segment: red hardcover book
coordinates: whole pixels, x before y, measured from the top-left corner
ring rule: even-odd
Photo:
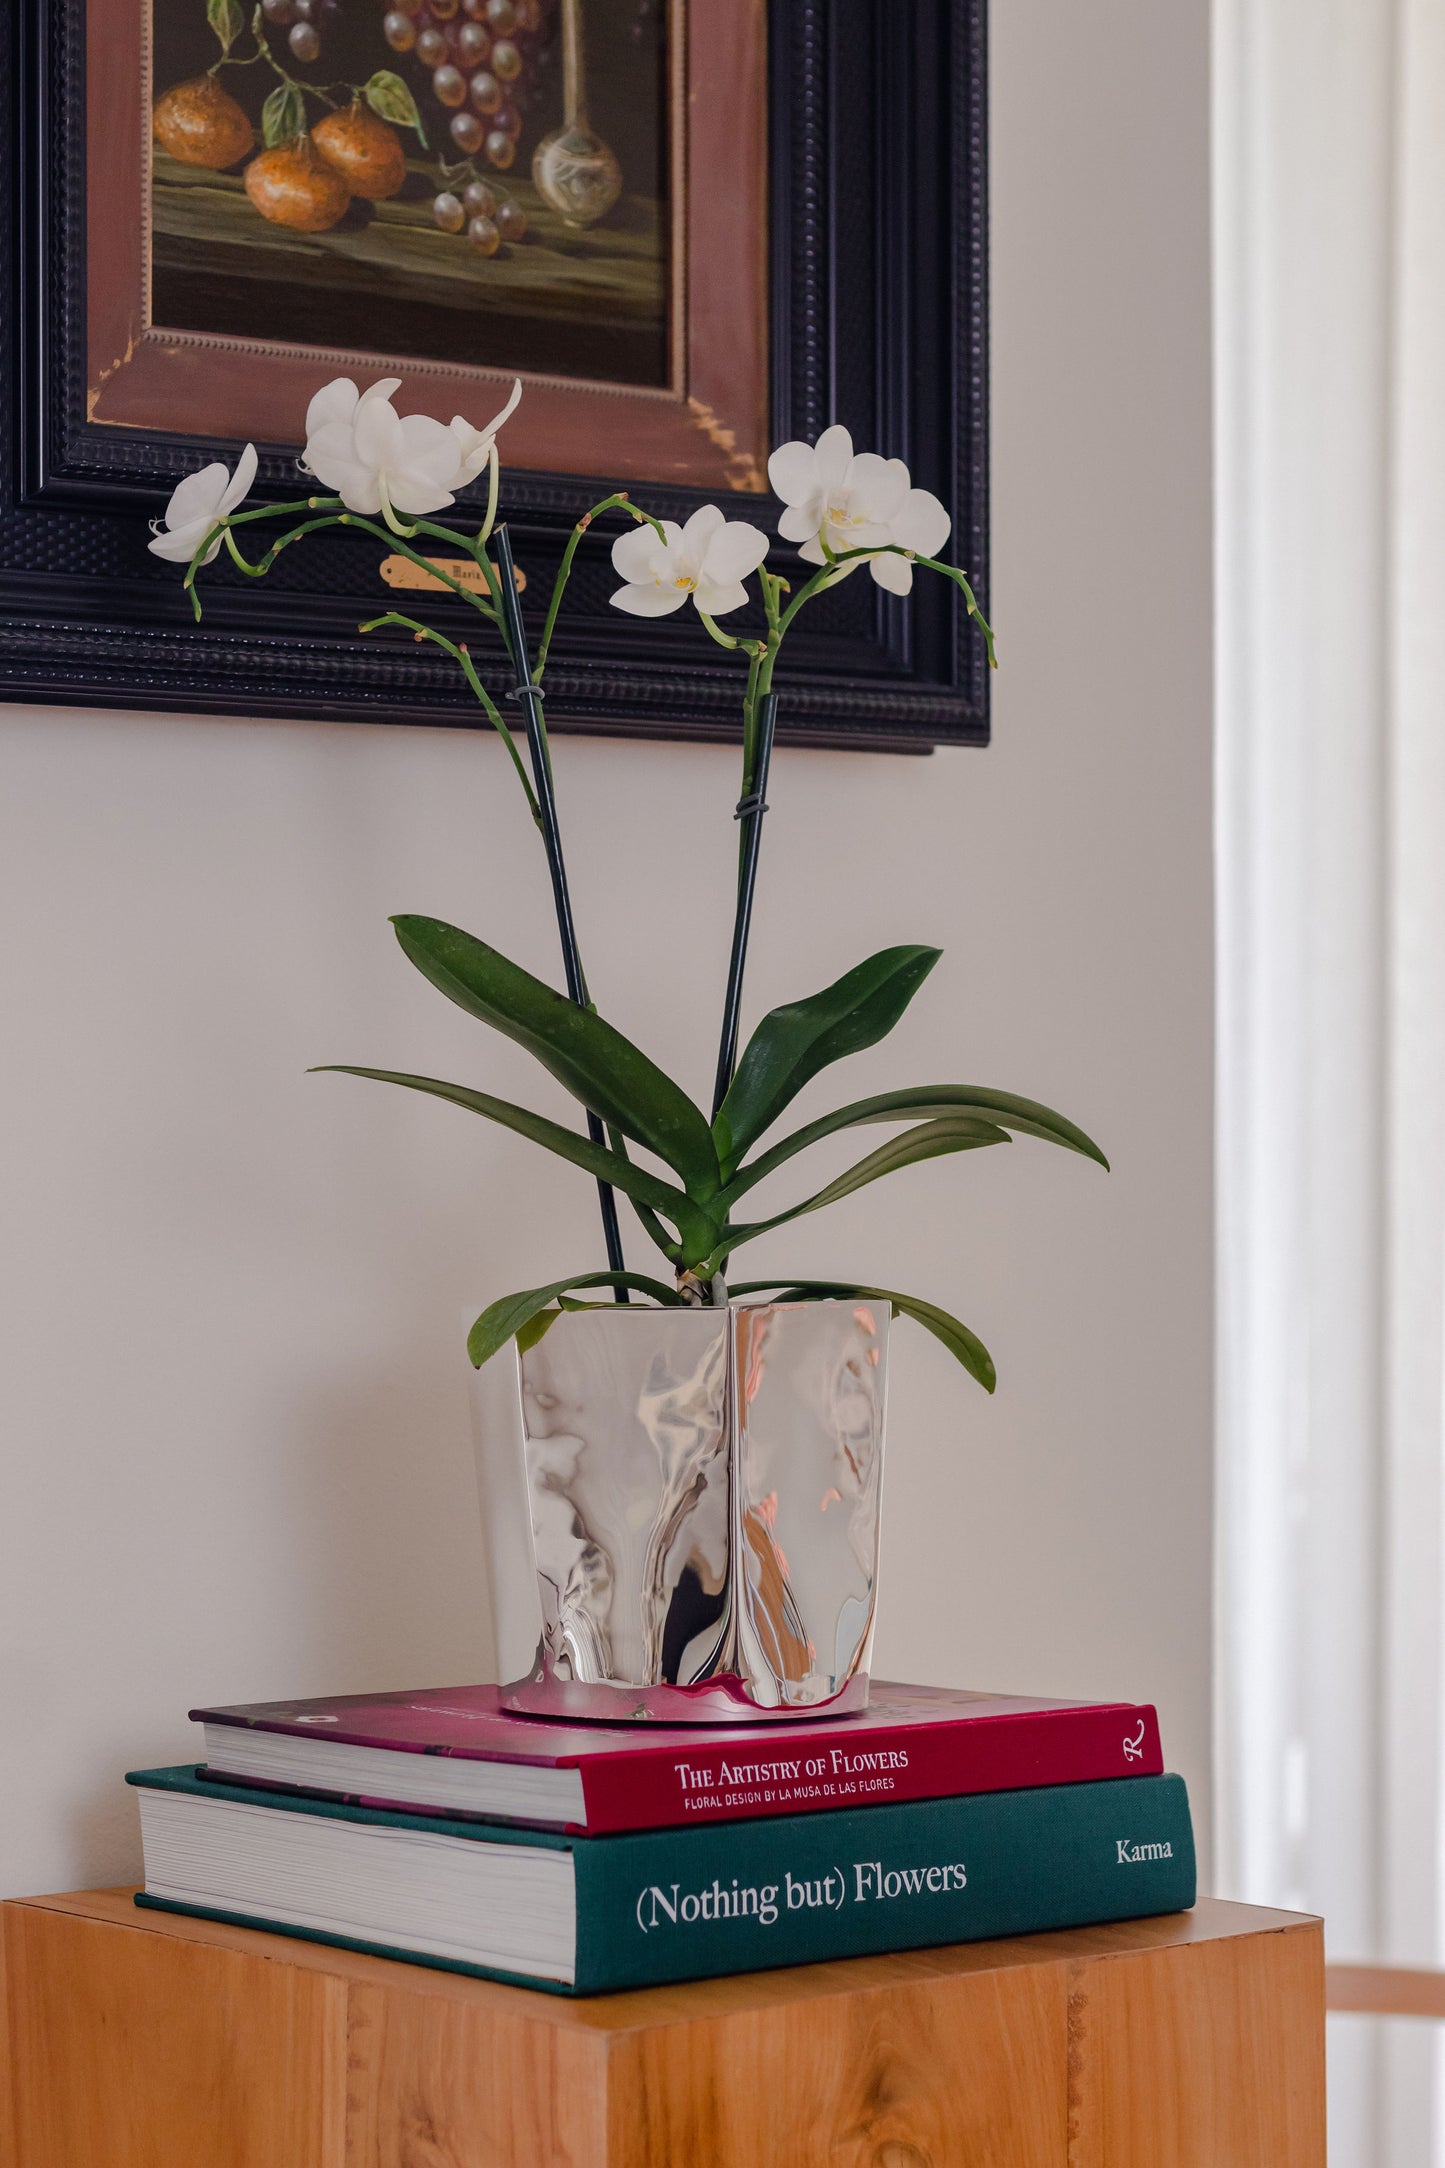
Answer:
[[[191,1711],[205,1729],[206,1773],[220,1780],[314,1793],[372,1807],[476,1816],[599,1834],[1154,1774],[1164,1768],[1154,1707],[1129,1703],[1088,1704],[874,1682],[867,1710],[860,1715],[719,1727],[573,1725],[506,1712],[493,1685]]]

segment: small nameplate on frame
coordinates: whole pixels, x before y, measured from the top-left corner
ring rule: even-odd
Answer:
[[[481,566],[472,559],[440,558],[430,561],[445,578],[440,578],[400,554],[391,554],[382,561],[380,571],[384,582],[393,588],[445,592],[450,581],[468,590],[484,594],[488,592],[486,576]],[[516,584],[519,592],[525,591],[526,577],[521,568],[516,569]]]

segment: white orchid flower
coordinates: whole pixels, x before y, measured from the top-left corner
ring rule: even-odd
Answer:
[[[315,394],[308,407],[306,449],[299,464],[359,515],[419,516],[447,507],[463,481],[463,455],[451,428],[423,414],[398,415],[390,400],[402,380],[383,378],[360,393],[353,381],[339,377]]]
[[[148,546],[153,553],[176,562],[188,564],[209,531],[242,503],[255,477],[257,461],[255,446],[246,444],[233,476],[222,461],[213,463],[183,478],[171,495],[163,521],[151,521],[154,538]],[[218,533],[200,563],[209,565],[219,552],[222,538]]]
[[[496,436],[519,404],[522,394],[522,382],[518,376],[504,407],[479,431],[462,416],[454,416],[450,425],[450,433],[456,442],[460,463],[458,488],[475,480],[494,453]]]
[[[611,596],[612,605],[626,612],[651,618],[676,611],[690,598],[701,613],[713,618],[744,606],[749,598],[742,580],[761,565],[770,547],[768,535],[746,522],[726,520],[718,506],[709,503],[693,513],[684,526],[664,520],[662,541],[651,524],[640,524],[617,539],[612,548],[613,567],[628,584]]]
[[[795,440],[774,450],[768,462],[769,480],[786,507],[778,524],[781,538],[798,544],[805,561],[822,566],[831,554],[892,545],[925,556],[936,556],[951,532],[951,519],[936,495],[912,486],[907,464],[871,453],[854,454],[850,432],[839,424],[824,431],[814,447]],[[907,596],[912,587],[913,567],[907,556],[889,553],[851,560],[853,565],[867,562],[876,583],[894,593]]]

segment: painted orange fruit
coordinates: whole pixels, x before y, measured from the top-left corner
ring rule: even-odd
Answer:
[[[350,207],[350,192],[340,172],[322,156],[309,135],[302,134],[285,144],[260,153],[245,169],[245,189],[257,211],[268,220],[301,232],[322,232],[334,227]]]
[[[324,158],[342,175],[352,193],[376,201],[394,196],[406,180],[406,162],[399,135],[358,99],[348,107],[329,114],[313,128],[312,138]]]
[[[251,150],[255,141],[253,127],[245,112],[212,75],[205,74],[168,89],[154,106],[153,133],[160,146],[180,163],[219,171],[235,163]]]

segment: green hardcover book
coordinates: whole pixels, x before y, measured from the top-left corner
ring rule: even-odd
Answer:
[[[1195,1899],[1195,1859],[1186,1788],[1178,1776],[1132,1778],[623,1835],[578,1837],[505,1825],[397,1813],[217,1784],[189,1766],[133,1773],[140,1795],[147,1882],[137,1904],[210,1917],[467,1973],[581,1995],[877,1952],[1091,1924],[1188,1908]]]

